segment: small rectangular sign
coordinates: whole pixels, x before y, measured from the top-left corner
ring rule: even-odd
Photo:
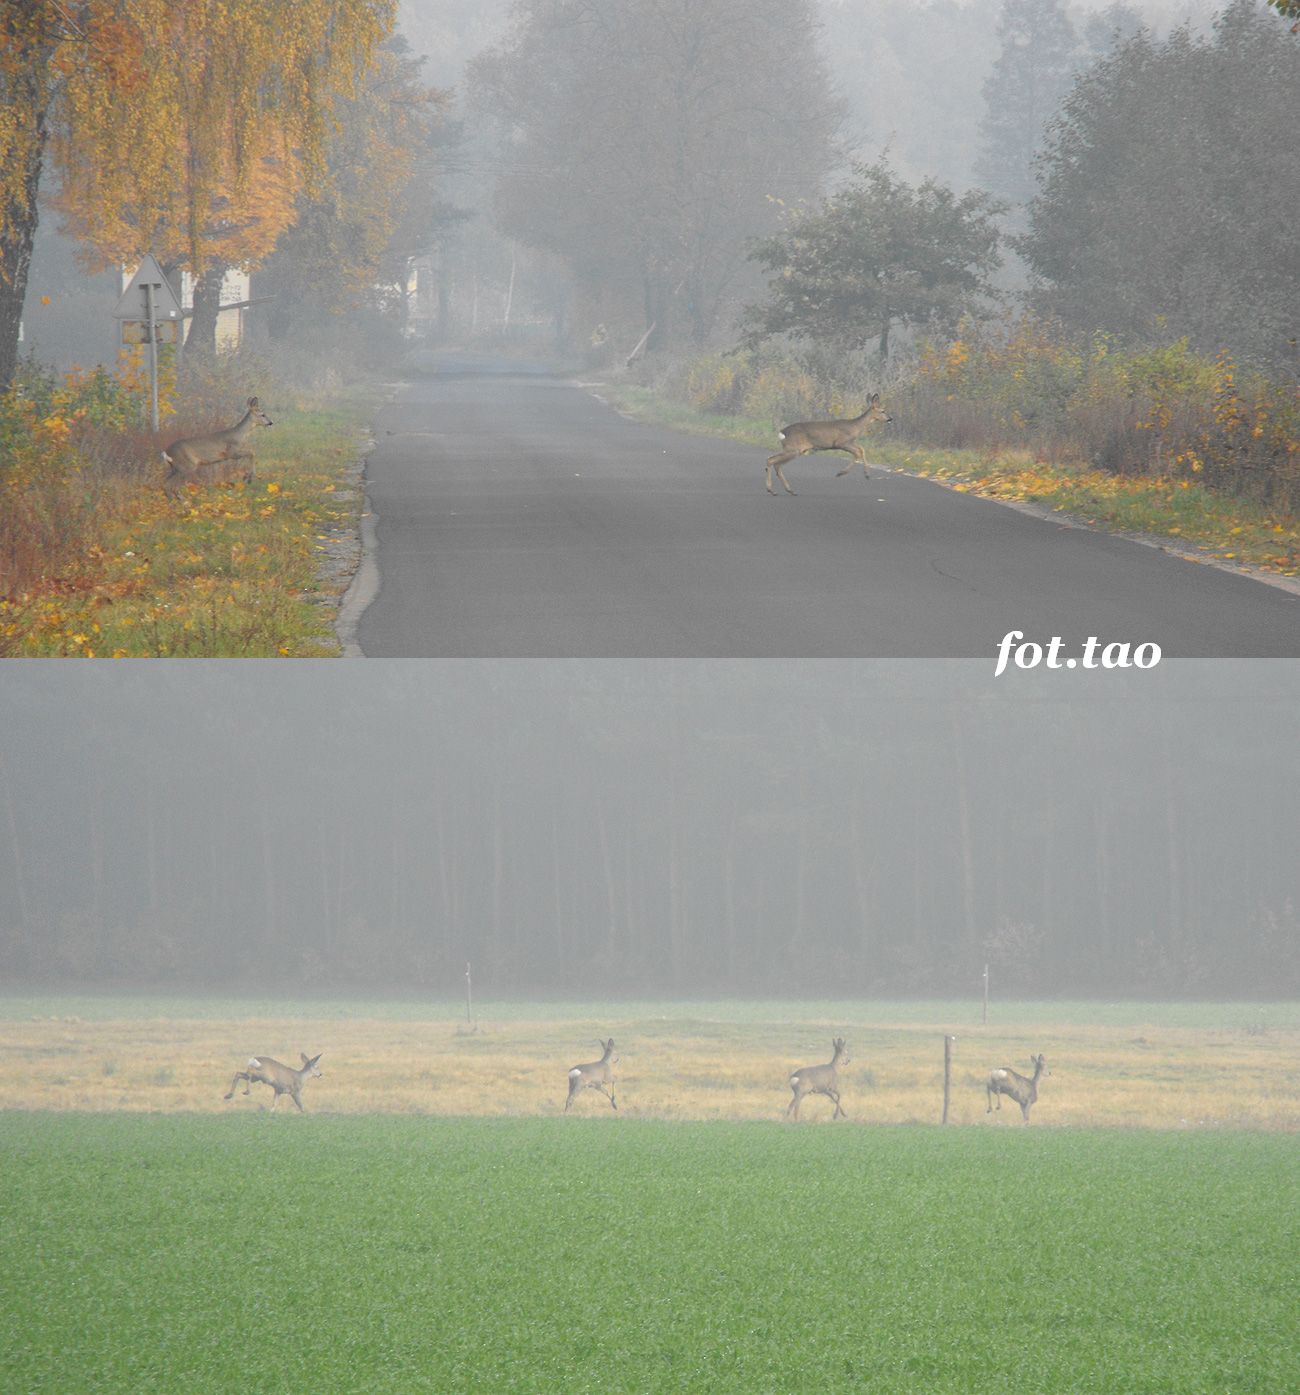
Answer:
[[[143,321],[121,321],[122,336],[120,341],[125,345],[140,345],[148,343],[147,323]],[[156,321],[156,342],[162,344],[173,344],[177,343],[179,322],[171,320]]]

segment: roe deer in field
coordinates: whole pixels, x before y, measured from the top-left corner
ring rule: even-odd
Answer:
[[[568,1073],[568,1094],[565,1105],[565,1113],[569,1109],[578,1093],[583,1087],[599,1090],[609,1101],[613,1109],[617,1110],[613,1089],[614,1039],[598,1042],[604,1052],[599,1061],[576,1065]]]
[[[1028,1123],[1030,1106],[1036,1102],[1038,1082],[1041,1076],[1051,1072],[1045,1070],[1044,1056],[1040,1054],[1031,1058],[1035,1068],[1032,1078],[1028,1078],[1008,1068],[998,1068],[991,1072],[986,1083],[987,1113],[993,1111],[993,1100],[997,1098],[997,1109],[1001,1109],[1001,1096],[1005,1095],[1013,1099],[1019,1104],[1024,1121]]]
[[[782,470],[783,464],[797,457],[816,451],[845,451],[853,457],[850,463],[837,473],[837,477],[845,475],[858,463],[862,465],[865,476],[869,476],[865,454],[861,442],[871,424],[891,422],[892,418],[880,406],[879,393],[872,395],[864,412],[853,419],[797,423],[787,426],[778,433],[784,450],[769,457],[766,466],[766,486],[769,494],[774,494],[772,479],[774,471],[788,494],[794,494]]]
[[[162,457],[169,467],[163,487],[174,498],[186,484],[225,483],[240,480],[247,482],[253,479],[253,455],[249,442],[255,428],[274,425],[260,408],[258,398],[250,397],[244,417],[233,427],[203,435],[178,440],[163,450]]]
[[[274,1094],[271,1108],[273,1112],[282,1094],[288,1094],[300,1111],[305,1113],[301,1099],[301,1087],[308,1077],[321,1078],[321,1072],[316,1068],[321,1052],[309,1059],[305,1053],[300,1053],[303,1064],[301,1068],[295,1070],[273,1059],[265,1057],[250,1057],[246,1070],[234,1074],[229,1092],[224,1097],[227,1101],[233,1097],[236,1085],[241,1079],[246,1082],[244,1096],[250,1093],[252,1083],[265,1083],[273,1088]]]
[[[846,1114],[841,1107],[837,1073],[839,1066],[848,1064],[850,1060],[845,1053],[845,1039],[836,1037],[833,1041],[833,1056],[829,1063],[796,1069],[788,1078],[793,1094],[786,1111],[787,1117],[798,1119],[800,1102],[806,1094],[823,1094],[832,1100],[835,1106],[833,1119]]]

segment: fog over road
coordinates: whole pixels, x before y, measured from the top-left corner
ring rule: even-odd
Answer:
[[[407,383],[377,417],[377,446],[368,464],[368,497],[377,518],[378,593],[361,616],[356,638],[365,656],[992,657],[1003,634],[1015,628],[1039,643],[1061,635],[1068,655],[1094,634],[1104,641],[1157,642],[1165,657],[1300,656],[1300,595],[1115,537],[1076,528],[881,469],[835,478],[847,456],[816,454],[786,467],[797,497],[768,497],[763,485],[765,449],[633,423],[570,379],[443,357],[436,372]]]

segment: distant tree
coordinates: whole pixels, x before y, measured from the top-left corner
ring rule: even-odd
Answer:
[[[1141,11],[1122,0],[1116,0],[1105,9],[1088,17],[1084,24],[1082,37],[1089,62],[1095,62],[1105,57],[1115,48],[1134,36],[1145,26]]]
[[[960,195],[930,179],[912,188],[883,161],[855,167],[853,181],[812,211],[794,214],[786,231],[758,243],[750,255],[771,273],[768,300],[746,311],[747,342],[754,343],[771,336],[792,335],[852,348],[877,340],[882,358],[888,356],[891,330],[896,324],[941,331],[953,329],[963,316],[978,312],[995,293],[990,279],[1000,263],[995,219],[1004,207],[979,190]]]
[[[984,148],[975,170],[982,184],[997,196],[1023,205],[1033,194],[1032,160],[1044,137],[1045,128],[1069,87],[1076,58],[1076,36],[1066,12],[1065,0],[1004,0],[998,23],[1001,51],[983,88],[986,110],[980,126]]]
[[[325,176],[314,194],[299,194],[294,222],[282,235],[259,280],[259,292],[272,289],[278,298],[272,328],[286,334],[294,323],[338,316],[384,299],[400,312],[410,258],[428,250],[445,210],[438,196],[436,133],[448,97],[426,86],[421,77],[421,60],[412,57],[405,39],[397,34],[383,44],[354,94],[338,101],[325,153]]]
[[[1040,190],[1029,209],[1029,231],[1017,244],[1037,281],[1037,307],[1082,330],[1106,330],[1137,341],[1161,329],[1212,353],[1223,347],[1260,360],[1290,359],[1300,327],[1300,266],[1296,259],[1295,210],[1300,204],[1300,143],[1280,137],[1294,124],[1295,95],[1300,91],[1300,42],[1251,0],[1236,0],[1218,17],[1212,37],[1199,38],[1183,27],[1161,43],[1141,32],[1078,79],[1050,133],[1040,165]]]
[[[822,0],[823,46],[834,80],[849,106],[849,135],[860,141],[859,152],[878,148],[887,139],[892,163],[905,178],[914,180],[929,176],[961,190],[979,184],[973,172],[979,149],[979,130],[971,114],[982,109],[981,86],[999,51],[995,24],[1001,0],[933,0],[902,5],[898,0]]]
[[[694,341],[704,341],[722,316],[734,281],[745,266],[745,242],[775,226],[779,198],[813,197],[820,190],[832,159],[831,138],[838,117],[816,44],[812,0],[601,0],[522,0],[507,40],[477,61],[472,74],[480,109],[498,119],[502,134],[496,197],[496,221],[510,237],[565,258],[590,306],[588,318],[656,326],[652,347],[667,342],[680,321]]]

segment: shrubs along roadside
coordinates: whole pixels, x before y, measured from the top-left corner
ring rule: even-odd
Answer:
[[[333,374],[297,388],[253,354],[225,355],[187,374],[180,390],[164,364],[159,433],[144,425],[138,361],[60,375],[28,364],[0,404],[0,655],[63,656],[222,656],[329,655],[339,649],[331,628],[335,596],[346,578],[322,579],[322,560],[352,530],[361,501],[354,481],[360,437],[372,404],[362,393],[341,391]],[[249,394],[272,406],[276,427],[258,436],[255,481],[183,492],[174,502],[163,493],[161,447],[177,438],[233,424]]]
[[[874,390],[881,389],[893,423],[873,434],[868,449],[881,463],[944,479],[956,487],[1068,510],[1102,525],[1159,534],[1209,547],[1219,556],[1288,575],[1300,574],[1300,398],[1295,386],[1237,366],[1225,353],[1212,358],[1193,352],[1183,339],[1154,348],[1126,351],[1102,336],[1076,343],[1045,323],[1028,318],[969,330],[947,344],[923,343],[906,363],[892,365],[882,383],[878,360],[867,354],[833,355],[822,349],[717,353],[681,360],[644,373],[638,386],[618,388],[628,409],[669,423],[774,447],[776,429],[790,421],[854,415]]]

